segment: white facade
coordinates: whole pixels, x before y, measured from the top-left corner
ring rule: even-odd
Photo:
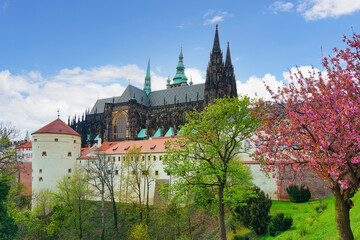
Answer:
[[[32,150],[31,143],[26,143],[26,145],[24,144],[16,148],[16,155],[17,161],[22,162],[31,162],[32,160]]]
[[[32,192],[34,197],[39,191],[46,189],[55,189],[57,183],[64,175],[73,173],[76,167],[76,159],[80,156],[81,142],[80,136],[78,136],[67,134],[45,133],[34,133],[32,136],[32,152],[33,156],[32,171]]]
[[[145,175],[141,176],[140,190],[141,192],[141,204],[146,204],[147,199],[147,195],[149,195],[149,204],[152,205],[156,204],[156,199],[159,198],[159,195],[155,193],[155,189],[161,186],[158,185],[165,184],[171,184],[171,180],[172,176],[168,173],[164,171],[162,161],[164,153],[144,153],[139,156],[140,158],[140,164],[145,165],[145,169],[149,171],[148,175],[149,183],[149,194],[148,192],[147,181]],[[112,154],[110,155],[104,155],[107,161],[111,161],[116,165],[113,169],[114,173],[115,191],[117,194],[117,200],[123,202],[139,202],[138,195],[134,192],[128,179],[128,175],[129,171],[132,171],[131,167],[126,167],[125,158],[127,155],[125,154]],[[87,169],[95,161],[99,161],[98,159],[91,158],[87,159],[78,159],[77,164],[79,168]],[[91,157],[97,157],[95,153]],[[129,161],[131,161],[131,157],[132,156],[127,156],[130,158]],[[100,196],[95,199],[100,200]]]

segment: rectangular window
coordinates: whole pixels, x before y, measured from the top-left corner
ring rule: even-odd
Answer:
[[[153,160],[156,161],[156,156],[155,157],[154,155]]]
[[[58,138],[55,138],[54,141],[57,142],[58,142]]]
[[[42,169],[39,169],[39,173],[42,173]]]
[[[155,172],[155,175],[159,175],[159,171],[157,169]]]
[[[43,180],[43,178],[41,177],[39,177],[39,182],[42,182]]]
[[[68,157],[71,157],[72,155],[72,153],[70,152],[68,152]]]
[[[72,141],[75,143],[76,143],[76,140]]]
[[[71,173],[72,171],[70,167],[68,170],[68,173]]]
[[[120,155],[118,158],[118,161],[122,160],[121,159]]]
[[[115,175],[118,175],[118,170],[115,170]]]
[[[42,154],[42,156],[47,156],[47,155],[46,151],[43,151]]]
[[[150,161],[150,156],[148,156],[148,160]]]
[[[145,161],[145,156],[142,156],[142,161]]]
[[[37,142],[37,139],[34,139],[34,142]]]
[[[162,160],[162,156],[159,156],[159,160]]]
[[[115,162],[115,157],[113,157],[113,162]]]

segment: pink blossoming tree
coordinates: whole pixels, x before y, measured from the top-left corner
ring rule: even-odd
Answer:
[[[292,75],[290,85],[279,88],[276,92],[267,87],[274,100],[270,103],[263,103],[257,106],[264,108],[261,118],[264,118],[263,126],[257,130],[257,143],[258,149],[255,154],[256,158],[264,163],[263,168],[268,172],[275,172],[275,167],[279,171],[288,173],[295,178],[313,172],[326,181],[335,198],[336,224],[340,239],[345,240],[354,239],[350,224],[349,212],[353,204],[350,198],[352,193],[357,193],[360,182],[360,40],[360,35],[354,34],[351,39],[344,37],[344,42],[349,46],[344,50],[334,49],[334,56],[322,59],[326,71],[322,73],[315,70],[310,71],[308,77],[304,76],[299,70]]]

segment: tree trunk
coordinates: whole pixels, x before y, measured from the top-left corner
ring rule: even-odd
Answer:
[[[118,221],[117,218],[117,209],[115,199],[113,191],[111,194],[111,197],[113,208],[114,224],[114,227],[116,230]]]
[[[82,216],[81,205],[81,201],[79,197],[78,209],[79,211],[79,239],[82,239]]]
[[[102,206],[101,210],[102,222],[102,232],[101,239],[104,240],[105,225],[104,220],[104,183],[101,184],[102,186],[101,192],[102,196]]]
[[[223,198],[225,184],[221,183],[219,187],[219,216],[220,232],[220,236],[221,240],[225,240],[227,239],[226,236],[225,219],[225,212]]]
[[[339,190],[336,191],[332,191],[334,192],[335,200],[335,212],[336,224],[339,235],[339,239],[342,240],[354,240],[354,237],[351,229],[350,222],[350,216],[349,212],[351,207],[349,201],[349,200],[344,199]]]

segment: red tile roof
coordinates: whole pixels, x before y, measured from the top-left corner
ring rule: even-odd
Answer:
[[[56,120],[50,123],[33,133],[32,134],[48,133],[63,134],[71,135],[80,136],[79,134],[66,124],[61,120],[60,119],[56,119]]]
[[[118,143],[119,142],[105,142],[100,146],[102,147],[98,148],[98,151],[105,151]]]
[[[16,147],[16,149],[19,149],[32,148],[32,142],[26,142]]]
[[[89,147],[85,148],[81,148],[81,154],[82,154],[91,149],[92,148]]]
[[[175,139],[172,137],[161,137],[157,138],[153,138],[148,140],[128,141],[118,142],[105,150],[105,154],[126,154],[129,149],[134,146],[141,148],[141,152],[144,153],[162,153],[166,151],[165,146],[165,142],[170,139]]]

